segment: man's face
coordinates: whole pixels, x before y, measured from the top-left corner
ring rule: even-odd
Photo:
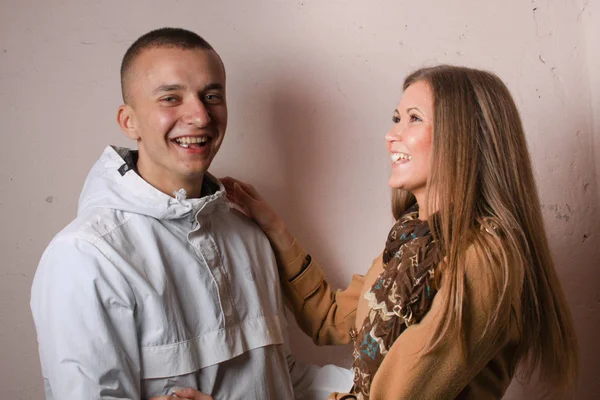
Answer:
[[[194,191],[198,190],[204,175],[221,145],[227,125],[227,110],[225,94],[225,73],[220,58],[213,50],[196,49],[184,50],[173,48],[154,48],[143,51],[133,63],[128,81],[130,104],[121,107],[118,118],[120,125],[127,136],[137,141],[139,150],[138,171],[143,178],[158,189],[168,194],[182,187]]]

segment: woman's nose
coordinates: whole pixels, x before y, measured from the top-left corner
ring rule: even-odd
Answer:
[[[396,124],[386,133],[385,138],[386,142],[392,142],[401,140],[401,127],[398,125],[400,124]]]

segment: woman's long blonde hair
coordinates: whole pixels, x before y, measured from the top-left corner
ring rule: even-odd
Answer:
[[[487,327],[498,326],[508,322],[513,302],[511,296],[516,284],[521,294],[520,315],[520,346],[515,360],[523,377],[528,378],[535,372],[551,386],[562,391],[572,387],[577,374],[577,347],[571,314],[553,264],[541,214],[541,209],[521,120],[515,104],[505,84],[494,73],[461,67],[442,65],[415,71],[404,81],[404,89],[419,81],[427,82],[433,94],[434,110],[430,173],[428,179],[427,204],[433,204],[440,217],[435,229],[446,260],[441,270],[442,285],[448,289],[448,300],[442,313],[445,317],[432,337],[429,349],[452,337],[463,339],[462,326],[465,295],[465,253],[474,247],[481,260],[480,267],[489,269],[497,290],[496,309]],[[409,192],[393,189],[393,215],[397,219],[416,200]]]

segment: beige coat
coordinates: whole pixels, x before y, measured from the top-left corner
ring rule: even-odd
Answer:
[[[467,267],[466,288],[466,304],[464,325],[466,341],[466,351],[461,351],[459,343],[444,342],[431,353],[425,354],[420,351],[426,343],[440,315],[445,295],[443,288],[436,296],[430,310],[420,323],[408,327],[397,339],[373,379],[370,396],[372,400],[416,399],[501,399],[515,372],[514,357],[519,340],[518,316],[519,290],[513,290],[513,303],[509,325],[484,329],[494,305],[492,283],[488,275],[472,261]],[[295,240],[291,247],[277,256],[285,293],[292,305],[297,321],[304,332],[310,336],[317,345],[345,344],[350,342],[352,328],[358,331],[368,312],[368,303],[363,297],[383,270],[381,255],[375,259],[366,275],[354,275],[347,289],[334,291],[326,280],[318,263],[314,260],[301,272],[307,254]]]

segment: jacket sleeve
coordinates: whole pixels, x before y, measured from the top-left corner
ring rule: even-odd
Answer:
[[[130,287],[111,262],[93,245],[83,240],[62,238],[54,241],[44,253],[33,282],[31,298],[31,306],[37,333],[42,370],[47,399],[141,399],[140,361],[134,317],[135,301]]]
[[[495,326],[486,326],[489,318],[495,311],[495,303],[498,293],[493,277],[479,267],[472,256],[467,261],[465,285],[465,303],[463,323],[465,346],[463,350],[458,339],[445,340],[430,353],[424,353],[422,350],[431,336],[438,322],[442,317],[443,304],[447,299],[447,290],[444,285],[434,299],[430,310],[420,323],[410,326],[397,338],[374,377],[369,397],[373,400],[396,399],[454,399],[501,349],[511,338],[511,328],[508,319],[501,318]],[[500,310],[502,316],[510,315],[510,310]],[[490,381],[490,389],[497,390]],[[509,374],[503,370],[503,375]]]
[[[364,275],[353,275],[350,285],[344,290],[334,291],[324,277],[322,270],[316,261],[311,259],[296,240],[291,247],[277,255],[284,292],[290,303],[296,319],[302,330],[313,339],[315,344],[320,345],[347,344],[350,340],[350,331],[355,325],[356,312],[358,301],[364,282]]]
[[[306,364],[296,359],[289,347],[289,337],[288,330],[284,328],[284,351],[286,356],[294,393],[294,399],[299,400],[319,400],[327,398],[331,391],[335,389],[340,390],[349,390],[352,386],[353,382],[351,370],[331,364],[320,366],[313,364]]]

